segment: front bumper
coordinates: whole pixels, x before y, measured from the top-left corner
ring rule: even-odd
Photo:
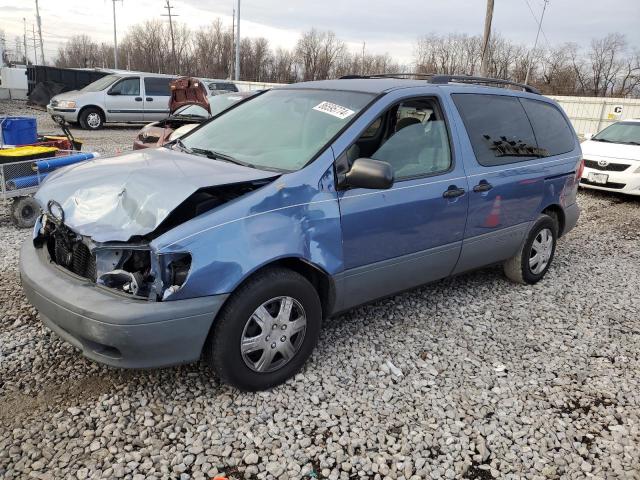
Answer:
[[[55,116],[62,117],[65,121],[70,122],[78,122],[78,108],[62,108],[52,107],[49,103],[46,108],[49,115],[53,117]]]
[[[624,172],[604,171],[589,168],[585,168],[579,185],[582,187],[633,195],[640,195],[640,172],[636,173],[640,163],[638,163],[629,168],[629,172],[625,171]],[[608,175],[607,184],[596,184],[588,181],[589,173],[604,174]]]
[[[88,281],[67,273],[49,261],[45,251],[35,248],[30,239],[25,241],[21,249],[20,270],[23,289],[29,301],[38,311],[44,324],[65,340],[81,350],[84,356],[92,360],[109,365],[124,368],[143,368],[162,367],[195,361],[199,359],[212,322],[228,295],[221,295],[162,302],[152,302],[136,299],[113,293]]]

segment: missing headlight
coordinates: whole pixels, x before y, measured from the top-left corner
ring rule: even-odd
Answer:
[[[166,287],[163,292],[162,296],[162,300],[165,300],[179,290],[185,282],[188,276],[191,265],[191,255],[187,253],[179,253],[173,254],[162,255],[163,273],[163,283]]]
[[[146,247],[141,246],[134,248],[100,248],[95,250],[97,276],[97,284],[133,295],[155,299],[154,286],[155,275],[153,273],[151,258],[151,251]]]

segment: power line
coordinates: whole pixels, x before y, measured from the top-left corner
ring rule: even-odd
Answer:
[[[548,0],[545,0],[542,13],[540,19],[536,36],[533,49],[530,54],[525,79],[525,84],[527,84],[529,78],[532,61],[533,56],[537,47],[539,36],[542,29],[542,24],[544,16],[548,2]]]
[[[529,2],[529,0],[524,0],[527,5],[529,10],[535,21],[537,26],[541,25],[541,20],[538,20],[538,19]],[[540,30],[546,43],[549,48],[551,48],[551,44],[548,39],[544,31],[540,26]],[[546,9],[547,4],[547,0],[543,0],[543,8]]]

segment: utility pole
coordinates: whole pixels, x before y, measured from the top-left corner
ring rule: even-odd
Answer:
[[[363,41],[362,52],[362,60],[361,75],[363,75],[364,77],[365,71],[365,49],[366,43],[367,42]]]
[[[235,12],[235,8],[233,8],[232,19],[232,33],[231,42],[232,52],[235,52],[235,17],[236,13]],[[233,74],[234,68],[234,63],[233,56],[230,56],[229,75],[229,79],[230,79],[234,78]]]
[[[491,29],[494,6],[494,0],[487,0],[487,7],[486,11],[484,32],[482,49],[481,66],[482,76],[488,76],[489,66],[489,54],[488,50],[491,33]]]
[[[38,0],[35,0],[36,6],[36,16],[38,29],[39,39],[41,54],[41,64],[45,66],[44,51],[42,34],[41,23],[41,18],[39,12],[39,7]]]
[[[543,10],[538,24],[538,28],[535,40],[533,49],[529,56],[528,64],[524,84],[528,84],[530,74],[531,66],[539,38],[541,30],[542,24],[546,9],[549,0],[544,0]]]
[[[35,26],[36,25],[32,24],[33,48],[34,50],[34,65],[36,65],[38,64],[37,57],[37,48],[36,39]]]
[[[117,40],[116,17],[116,1],[119,1],[117,0],[112,0],[113,4],[113,21],[114,43],[114,69],[118,69],[118,52]]]
[[[238,81],[240,80],[240,0],[237,0],[237,17],[236,38],[235,61],[235,80]]]
[[[170,30],[172,50],[173,63],[174,67],[174,72],[172,73],[177,73],[178,67],[177,59],[175,49],[175,40],[173,27],[172,22],[172,17],[177,15],[171,13],[172,6],[170,4],[170,0],[166,0],[166,5],[164,8],[168,10],[168,14],[164,14],[161,16],[168,16],[169,18]]]
[[[26,18],[23,17],[23,23],[24,31],[23,35],[24,53],[24,57],[25,65],[28,64],[27,45],[27,33],[26,22]]]

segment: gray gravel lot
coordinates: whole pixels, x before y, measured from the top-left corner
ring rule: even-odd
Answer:
[[[231,478],[541,478],[640,478],[640,200],[584,191],[579,195],[583,213],[578,227],[560,241],[554,264],[543,281],[533,287],[510,284],[497,267],[470,273],[366,306],[327,321],[315,354],[300,374],[280,388],[257,394],[241,393],[217,382],[204,364],[150,371],[121,371],[91,363],[43,327],[21,293],[17,268],[19,244],[30,232],[12,227],[4,204],[0,209],[0,478],[134,478],[208,478],[222,472]],[[105,152],[129,148],[135,129],[121,128],[79,133]]]

